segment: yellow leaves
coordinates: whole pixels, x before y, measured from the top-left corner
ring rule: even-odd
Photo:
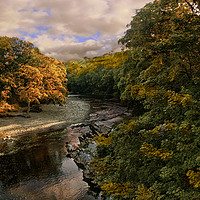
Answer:
[[[102,66],[106,68],[116,68],[128,60],[129,56],[129,52],[127,51],[120,51],[122,52],[118,52],[111,54],[106,54],[100,57],[96,57],[92,59],[84,59],[79,61],[73,60],[69,61],[67,65],[67,68],[69,72],[73,74],[80,75],[85,73],[94,71],[97,67]]]
[[[4,100],[0,102],[0,113],[4,113],[8,111],[12,111],[16,109],[15,108],[14,106],[9,104]]]
[[[107,68],[114,68],[118,67],[121,63],[123,63],[127,61],[129,57],[129,55],[128,51],[120,51],[122,52],[117,52],[113,54],[108,54],[104,56],[103,57],[104,61],[101,62],[101,66],[102,65]]]
[[[92,66],[89,64],[84,63],[81,61],[72,60],[68,62],[67,67],[68,71],[73,74],[80,75],[90,71],[96,69],[96,66]]]
[[[189,105],[192,101],[192,96],[188,94],[182,94],[182,98],[180,102],[184,108],[185,107],[188,106],[188,103]]]
[[[157,97],[158,95],[158,90],[156,86],[153,87],[153,86],[142,84],[138,85],[129,85],[127,89],[132,97],[140,97],[142,98],[151,97],[149,98],[153,97]]]
[[[175,93],[175,91],[168,90],[167,92],[168,100],[169,103],[174,105],[178,105],[176,104],[183,106],[183,107],[187,107],[191,102],[192,104],[192,96],[188,94],[181,94]]]
[[[161,67],[153,65],[152,65],[146,69],[143,73],[144,78],[146,79],[153,76],[154,78],[157,74],[157,73],[161,71],[163,69]]]
[[[128,182],[123,183],[119,183],[110,181],[107,181],[102,184],[101,189],[105,191],[109,194],[120,195],[120,196],[133,194],[134,190],[132,185]]]
[[[127,124],[123,123],[122,126],[123,131],[126,133],[128,133],[134,131],[134,128],[136,125],[134,121],[132,121]]]
[[[109,171],[113,171],[118,167],[113,163],[111,163],[111,158],[109,157],[105,157],[107,158],[92,159],[91,163],[90,161],[90,166],[91,170],[93,170],[96,174],[100,175],[104,175],[108,173]]]
[[[161,127],[159,126],[157,126],[149,132],[153,135],[160,135],[160,131]]]
[[[150,135],[155,135],[159,136],[163,134],[164,132],[168,131],[173,132],[177,130],[177,124],[175,123],[166,122],[162,125],[156,126],[154,129],[146,131],[147,130],[141,130],[140,133],[146,135],[148,138],[150,133]]]
[[[150,200],[152,198],[153,194],[151,191],[142,184],[141,187],[139,184],[138,189],[136,192],[136,200]]]
[[[171,158],[172,157],[173,151],[168,151],[168,150],[163,148],[159,149],[158,149],[152,146],[154,145],[150,144],[149,144],[145,142],[141,147],[140,150],[142,153],[149,157],[153,157],[163,159]]]
[[[154,188],[152,187],[148,188],[150,189],[146,188],[143,184],[138,186],[138,190],[134,193],[136,193],[136,197],[135,200],[158,200],[163,199],[164,195],[160,195],[160,193]]]
[[[177,70],[175,69],[171,69],[168,75],[168,77],[167,77],[170,82],[173,82],[175,79],[177,75]]]
[[[105,134],[101,133],[103,134],[100,134],[94,138],[95,141],[98,145],[103,146],[109,146],[112,142],[112,137],[111,136],[107,136],[106,138]]]
[[[193,185],[194,188],[199,188],[200,186],[200,167],[199,169],[198,167],[196,172],[192,170],[190,170],[185,174],[188,176],[189,182],[192,186]]]
[[[165,122],[163,125],[164,129],[167,131],[175,131],[177,128],[177,124],[175,123]]]
[[[2,49],[6,51],[9,47],[10,49],[10,44],[8,40],[8,37],[4,36],[6,37],[0,37],[0,49]]]

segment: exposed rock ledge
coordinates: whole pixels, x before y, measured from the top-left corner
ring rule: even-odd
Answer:
[[[83,169],[83,180],[87,182],[90,187],[90,192],[92,192],[94,196],[99,194],[100,190],[94,180],[94,175],[90,168],[90,160],[94,157],[96,153],[96,149],[97,145],[93,139],[97,135],[100,133],[108,133],[113,130],[116,125],[121,122],[127,117],[131,115],[131,111],[128,111],[128,109],[119,105],[112,103],[107,103],[103,105],[96,105],[92,104],[92,108],[96,107],[96,109],[92,110],[90,114],[88,119],[81,123],[77,124],[73,124],[67,128],[67,137],[69,137],[68,141],[66,144],[67,153],[67,157],[72,158],[79,168]],[[101,196],[101,199],[108,199],[105,197]]]

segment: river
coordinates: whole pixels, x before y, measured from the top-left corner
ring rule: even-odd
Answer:
[[[100,197],[91,196],[88,192],[89,185],[83,181],[82,172],[76,165],[72,159],[66,157],[66,149],[65,144],[72,138],[67,137],[67,130],[62,131],[49,133],[23,135],[19,136],[13,141],[7,143],[7,152],[9,146],[9,153],[0,157],[0,200],[74,200],[91,200],[100,199]],[[68,99],[68,104],[76,101],[77,105],[85,106],[82,113],[77,112],[76,117],[73,116],[70,124],[80,122],[87,118],[91,112],[91,101],[87,99],[76,97],[72,97]],[[98,102],[94,105],[98,108]]]

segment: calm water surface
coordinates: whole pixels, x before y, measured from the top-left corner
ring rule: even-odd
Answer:
[[[46,134],[38,134],[19,137],[14,143],[6,144],[10,149],[18,147],[23,147],[22,149],[8,155],[0,156],[0,200],[25,200],[23,199],[32,200],[92,200],[96,199],[88,194],[88,185],[82,179],[82,172],[75,164],[72,159],[66,158],[66,151],[65,147],[66,139],[66,131],[61,132],[57,132]],[[88,110],[85,116],[87,117],[89,110]]]

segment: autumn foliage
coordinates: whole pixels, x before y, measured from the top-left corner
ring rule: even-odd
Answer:
[[[108,134],[99,134],[95,139],[97,145],[97,154],[91,163],[91,169],[95,175],[95,180],[104,192],[113,199],[148,200],[186,200],[191,199],[196,200],[200,199],[200,103],[199,99],[200,95],[200,24],[199,1],[173,0],[156,0],[137,11],[131,21],[125,34],[119,41],[124,47],[128,53],[128,58],[119,64],[119,66],[111,69],[113,80],[112,86],[120,97],[121,101],[126,102],[129,107],[133,110],[133,118],[125,121]],[[81,79],[87,86],[91,79]],[[95,78],[89,75],[95,72],[90,72],[86,73],[88,78]],[[100,77],[96,75],[96,79]]]
[[[116,80],[117,76],[116,71],[118,71],[120,66],[121,65],[128,60],[129,56],[129,51],[122,51],[120,52],[112,53],[108,53],[104,55],[99,57],[95,57],[91,59],[89,58],[85,58],[81,60],[77,61],[76,60],[72,60],[67,63],[68,79],[69,79],[68,84],[68,89],[74,93],[94,95],[97,96],[105,96],[103,97],[112,96],[119,96],[118,88],[116,84]]]
[[[22,106],[28,106],[28,111],[29,113],[31,104],[50,103],[50,102],[62,104],[65,100],[67,92],[66,85],[66,70],[63,63],[53,58],[47,57],[40,53],[39,49],[35,47],[32,43],[21,40],[17,38],[11,38],[4,36],[6,37],[0,37],[0,104],[0,112],[4,113],[8,111],[13,111],[17,110]]]

